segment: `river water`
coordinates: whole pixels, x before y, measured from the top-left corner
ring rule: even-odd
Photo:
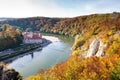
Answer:
[[[53,66],[54,66],[54,65],[66,60],[66,58],[67,60],[71,52],[71,47],[73,43],[73,39],[72,41],[71,38],[66,37],[62,36],[57,36],[51,35],[53,36],[42,36],[45,38],[53,42],[48,45],[44,47],[43,48],[41,51],[36,51],[32,53],[34,54],[29,54],[14,60],[10,63],[9,62],[8,67],[13,68],[17,71],[21,73],[20,74],[24,77],[23,78],[27,77],[31,75],[34,75],[39,71],[37,70],[49,68]]]

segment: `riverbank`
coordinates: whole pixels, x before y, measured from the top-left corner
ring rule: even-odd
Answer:
[[[12,61],[12,60],[17,58],[21,56],[22,54],[22,56],[27,54],[31,54],[35,51],[39,51],[42,50],[43,47],[46,46],[51,43],[51,41],[44,38],[42,39],[42,43],[26,44],[22,44],[18,47],[11,49],[5,50],[1,52],[0,53],[0,61],[2,61],[6,63],[8,63]]]

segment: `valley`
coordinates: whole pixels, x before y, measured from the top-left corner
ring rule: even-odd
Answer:
[[[119,74],[120,48],[120,13],[118,12],[112,12],[114,13],[98,14],[94,14],[69,18],[56,18],[38,17],[24,18],[9,20],[4,21],[0,21],[1,25],[5,24],[9,24],[13,26],[15,27],[13,28],[18,28],[22,31],[33,31],[42,33],[44,35],[43,37],[51,41],[51,44],[50,44],[45,47],[40,51],[33,52],[32,54],[28,54],[17,58],[11,61],[8,66],[11,68],[13,67],[14,68],[22,74],[24,79],[27,80],[37,79],[38,80],[88,80],[86,79],[95,80],[115,80],[113,79],[119,80],[119,75],[115,74]],[[75,41],[70,42],[73,37]],[[60,36],[55,36],[55,35],[59,35]],[[50,35],[51,33],[51,36],[47,36]],[[61,36],[61,38],[58,37]]]

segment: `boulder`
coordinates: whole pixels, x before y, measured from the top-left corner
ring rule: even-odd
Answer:
[[[1,64],[0,62],[0,80],[22,80],[22,78],[18,72],[13,69],[7,69],[6,67],[3,63]]]

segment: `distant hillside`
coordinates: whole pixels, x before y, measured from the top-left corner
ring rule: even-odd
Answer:
[[[115,13],[103,14],[94,14],[90,15],[82,16],[71,18],[55,18],[39,17],[24,18],[16,19],[8,20],[4,21],[0,21],[0,24],[9,24],[14,26],[18,26],[24,29],[25,30],[27,28],[33,28],[31,29],[43,32],[46,32],[59,34],[73,36],[86,32],[89,28],[96,27],[96,29],[100,26],[101,28],[104,27],[119,26],[120,24],[119,20],[120,18],[120,13],[114,12]],[[119,28],[120,29],[119,27],[116,28]]]
[[[57,18],[53,18],[41,17],[32,17],[30,18],[22,18],[10,20],[2,21],[1,20],[0,24],[9,24],[14,26],[18,26],[24,29],[25,30],[27,28],[32,28],[34,30],[40,30],[43,26],[45,29],[53,27],[54,25],[55,24],[61,20]]]
[[[14,18],[0,18],[0,21],[10,20]]]

